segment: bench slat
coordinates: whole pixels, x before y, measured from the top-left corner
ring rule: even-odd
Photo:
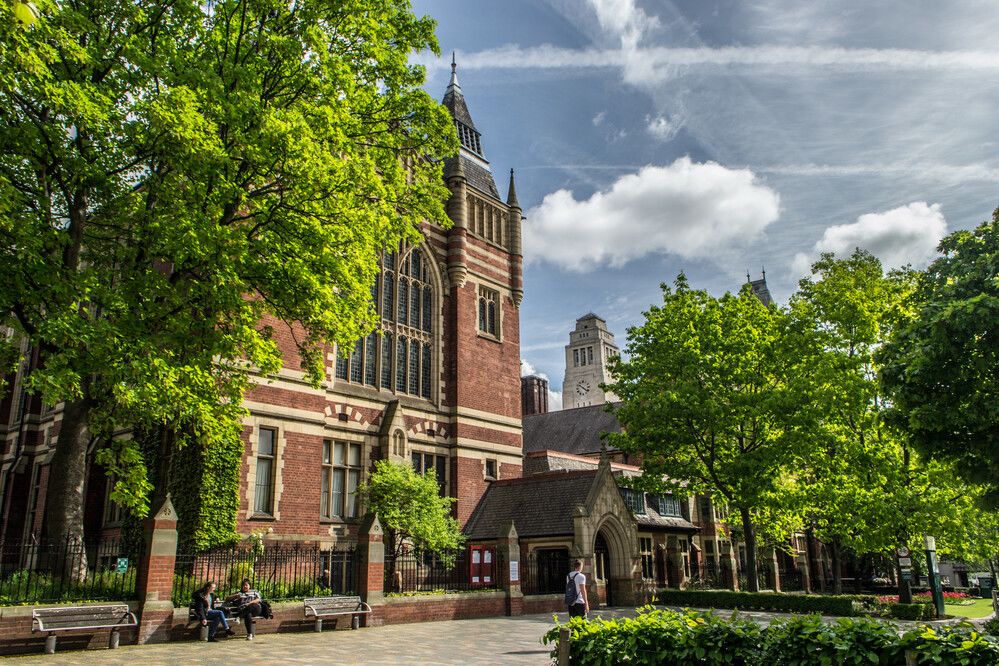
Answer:
[[[33,609],[32,614],[33,625],[37,625],[37,630],[53,632],[58,631],[80,630],[136,626],[137,622],[127,605],[110,605],[106,606],[74,606],[50,608]]]

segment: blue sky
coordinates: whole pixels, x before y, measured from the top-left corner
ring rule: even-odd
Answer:
[[[427,89],[440,98],[448,82],[450,51],[457,51],[460,82],[502,192],[510,167],[517,169],[518,198],[525,211],[525,294],[521,315],[522,356],[530,368],[549,376],[552,390],[559,393],[564,369],[563,348],[576,318],[592,310],[605,317],[623,348],[627,330],[659,296],[659,284],[685,271],[693,285],[718,294],[739,288],[748,269],[756,278],[763,266],[773,295],[783,303],[819,250],[847,252],[860,245],[890,265],[925,266],[942,234],[986,220],[999,202],[999,46],[999,7],[991,0],[937,2],[757,0],[504,0],[500,2],[417,0],[413,9],[436,17],[443,59],[419,56],[428,66]]]

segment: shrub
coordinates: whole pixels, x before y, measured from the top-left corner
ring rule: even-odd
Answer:
[[[589,622],[575,617],[570,622],[570,661],[581,666],[611,666],[622,663],[665,664],[727,664],[735,666],[750,666],[758,652],[762,633],[761,628],[754,622],[733,617],[727,621],[711,613],[687,612],[683,613],[646,607],[635,617],[609,621],[599,620]],[[553,658],[556,652],[560,626],[556,626],[542,637],[545,644],[554,644]]]
[[[826,623],[818,616],[812,615],[774,622],[765,631],[765,638],[757,663],[769,666],[797,666],[803,664],[841,664],[845,663],[893,665],[899,663],[902,650],[898,643],[898,636],[894,627],[870,618],[841,619],[834,623]]]
[[[999,616],[996,616],[984,623],[984,632],[992,636],[999,636]]]
[[[841,616],[850,616],[857,615],[876,606],[876,598],[872,596],[828,595],[816,595],[737,592],[725,590],[668,590],[661,590],[657,596],[658,601],[661,605],[701,608],[755,610],[797,613],[817,613]]]
[[[552,657],[557,657],[559,628],[566,626],[570,631],[570,661],[578,666],[609,666],[619,664],[671,664],[755,666],[807,666],[813,664],[844,666],[856,664],[891,666],[907,663],[906,652],[913,651],[919,664],[993,666],[999,662],[999,641],[977,633],[971,625],[935,628],[925,625],[899,635],[897,625],[868,618],[841,618],[833,622],[824,622],[817,616],[798,617],[775,622],[765,629],[734,615],[727,620],[710,613],[657,610],[646,607],[635,618],[587,621],[575,617],[566,625],[557,626],[545,634],[542,641],[553,646]]]
[[[925,625],[909,631],[901,636],[900,643],[903,649],[911,650],[917,654],[917,664],[960,664],[964,666],[995,666],[999,661],[999,643],[994,639],[978,633],[969,623],[957,626],[944,626],[936,628]]]

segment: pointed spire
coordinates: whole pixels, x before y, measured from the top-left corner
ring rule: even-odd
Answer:
[[[507,201],[507,206],[521,208],[518,201],[515,186],[514,171],[511,167],[510,174],[509,187]]]
[[[456,91],[460,93],[461,89],[457,76],[456,69],[456,63],[455,52],[452,50],[451,75],[449,85],[445,93]]]

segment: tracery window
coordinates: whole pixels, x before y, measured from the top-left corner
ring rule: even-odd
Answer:
[[[381,334],[374,332],[356,343],[349,356],[338,355],[335,365],[335,378],[340,381],[369,386],[430,399],[433,388],[433,362],[436,345],[433,289],[431,284],[429,261],[422,250],[414,249],[403,253],[387,252],[382,259],[382,269],[372,289],[374,304],[382,319]]]

